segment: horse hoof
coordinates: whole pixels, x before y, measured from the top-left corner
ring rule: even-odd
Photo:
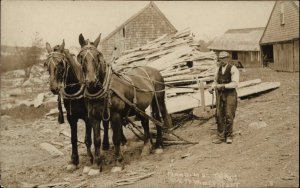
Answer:
[[[83,170],[83,174],[86,174],[90,171],[91,167],[87,166],[85,166]]]
[[[110,146],[108,145],[103,145],[102,148],[102,150],[106,151],[109,150]]]
[[[122,171],[123,168],[118,166],[114,167],[111,169],[112,174],[113,173]]]
[[[155,150],[155,154],[159,154],[163,153],[163,149],[162,148],[158,148],[156,149]]]
[[[77,165],[72,164],[68,164],[67,169],[67,171],[71,172],[77,169]]]
[[[151,149],[151,145],[149,144],[145,144],[147,145],[144,145],[141,155],[142,156],[146,156],[150,155]]]
[[[123,152],[127,151],[127,144],[123,145],[121,145],[121,149]]]
[[[89,176],[93,176],[98,175],[100,174],[100,170],[98,169],[90,169],[88,173]]]

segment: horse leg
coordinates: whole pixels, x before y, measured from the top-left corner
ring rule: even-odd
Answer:
[[[78,140],[77,135],[77,123],[78,119],[70,116],[67,116],[69,124],[70,124],[71,132],[71,137],[72,151],[70,164],[67,166],[67,170],[70,171],[72,171],[76,169],[79,162],[78,148],[77,143]]]
[[[151,151],[152,147],[152,145],[150,141],[150,137],[149,124],[149,119],[146,118],[140,115],[139,116],[140,120],[144,130],[144,144],[141,155],[144,156],[149,155]]]
[[[121,142],[123,146],[125,146],[127,142],[127,140],[124,134],[123,130],[123,126],[121,126]]]
[[[91,164],[93,164],[93,157],[91,149],[92,142],[91,137],[91,129],[92,129],[91,125],[87,119],[85,121],[86,129],[85,142],[87,149],[87,154],[90,159]]]
[[[103,126],[104,130],[103,141],[102,149],[105,150],[109,150],[109,135],[108,137],[109,131],[109,121],[103,121]]]
[[[100,126],[101,120],[99,120],[95,118],[91,118],[92,128],[93,126],[94,146],[95,151],[94,156],[94,163],[96,166],[92,168],[99,168],[101,172],[101,163],[102,162],[100,156],[101,139],[100,132]]]
[[[162,131],[162,127],[158,125],[156,125],[157,135],[155,145],[155,153],[162,153],[163,151],[163,146]],[[156,120],[161,121],[161,120],[157,104],[155,100],[155,98],[152,102],[151,106],[152,108],[152,115]]]
[[[113,113],[111,117],[112,119],[113,138],[113,142],[115,150],[114,156],[115,158],[115,168],[112,169],[113,172],[118,171],[119,171],[123,168],[122,164],[123,156],[122,156],[120,147],[121,143],[121,129],[122,131],[121,117],[120,113]]]

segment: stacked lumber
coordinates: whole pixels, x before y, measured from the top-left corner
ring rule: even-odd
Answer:
[[[114,70],[125,74],[134,67],[139,66],[149,66],[160,70],[166,85],[166,104],[168,111],[170,114],[187,110],[199,107],[214,105],[216,101],[212,101],[212,95],[207,90],[213,81],[215,73],[217,69],[217,57],[215,52],[200,52],[193,35],[189,29],[185,29],[174,34],[168,35],[164,35],[138,48],[124,51],[122,56],[117,59],[113,64]],[[239,85],[237,89],[238,97],[243,97],[280,87],[280,83],[276,82],[262,83],[260,79],[256,79],[239,83]]]
[[[168,35],[164,35],[152,41],[141,47],[125,51],[124,51],[122,56],[115,61],[114,70],[125,73],[133,67],[138,66],[148,66],[153,67],[159,70],[164,78],[166,85],[171,87],[178,86],[183,86],[186,88],[180,88],[167,90],[167,97],[173,97],[180,94],[192,93],[200,87],[194,87],[188,85],[197,84],[198,79],[205,82],[213,80],[213,76],[217,67],[216,64],[216,54],[213,52],[200,52],[197,46],[193,35],[189,29],[185,29],[174,34]]]

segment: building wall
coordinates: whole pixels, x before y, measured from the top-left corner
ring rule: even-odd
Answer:
[[[290,40],[295,38],[299,38],[299,10],[294,3],[295,2],[287,1],[278,1],[275,5],[269,21],[262,38],[260,43],[272,43],[274,42]],[[281,21],[281,17],[280,13],[283,11],[284,13],[284,23],[282,26]]]
[[[101,43],[101,49],[105,59],[109,62],[111,60],[114,48],[117,47],[117,51],[115,52],[116,56],[120,56],[123,51],[126,50],[136,48],[140,46],[144,45],[148,42],[157,38],[165,34],[171,34],[177,31],[172,27],[167,22],[158,12],[157,9],[152,6],[149,6],[140,14],[128,23],[122,28],[109,38]]]
[[[280,71],[294,72],[296,67],[296,66],[293,65],[297,62],[294,61],[294,52],[295,50],[294,45],[294,41],[290,41],[290,42],[277,43],[273,45],[274,63],[272,64],[271,62],[270,66],[272,69]],[[298,63],[299,65],[299,62]]]
[[[258,67],[262,66],[260,59],[261,57],[260,51],[252,51],[254,52],[246,51],[237,51],[237,60],[233,60],[232,57],[232,55],[233,51],[227,51],[231,56],[231,62],[232,60],[233,64],[238,65],[239,61],[242,65],[242,66],[246,68],[251,67]],[[220,50],[214,50],[218,56]],[[252,56],[252,58],[250,57]],[[252,52],[252,55],[251,54]]]
[[[299,72],[299,39],[297,40],[295,40],[294,43],[294,71]]]

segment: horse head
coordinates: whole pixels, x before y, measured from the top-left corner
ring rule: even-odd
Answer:
[[[64,53],[64,45],[65,47],[64,39],[61,45],[57,45],[52,48],[51,47],[49,43],[46,43],[46,48],[48,53],[48,57],[45,63],[45,65],[47,68],[49,72],[50,76],[50,90],[51,90],[53,94],[58,94],[60,89],[62,86],[63,78],[65,73],[66,67],[66,61]]]
[[[81,50],[77,57],[77,61],[81,64],[85,79],[85,83],[88,89],[89,88],[97,88],[102,87],[105,71],[105,62],[103,56],[101,52],[97,50],[97,47],[100,43],[101,33],[94,42],[90,42],[89,39],[85,40],[82,34],[80,34],[79,37],[79,42],[81,46]]]

